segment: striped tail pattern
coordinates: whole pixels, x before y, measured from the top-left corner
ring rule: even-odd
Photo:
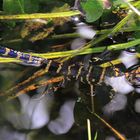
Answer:
[[[72,79],[77,80],[78,80],[83,83],[87,83],[90,87],[90,92],[92,96],[94,93],[93,85],[98,83],[99,84],[103,82],[104,82],[104,78],[108,73],[110,71],[110,67],[108,72],[107,68],[103,68],[96,64],[97,63],[92,60],[99,60],[100,62],[100,59],[95,57],[95,59],[89,60],[89,63],[87,67],[86,68],[84,62],[79,62],[73,63],[69,65],[65,62],[61,63],[46,59],[40,57],[32,56],[29,54],[28,54],[1,46],[0,47],[0,55],[7,57],[15,58],[20,60],[24,63],[23,64],[31,66],[40,66],[43,64],[47,65],[46,66],[45,69],[41,71],[36,73],[28,79],[25,81],[21,83],[19,83],[19,86],[23,85],[35,79],[36,77],[41,76],[49,72],[51,73],[51,67],[55,68],[52,70],[57,74],[63,75],[63,82],[60,82],[63,84],[59,84],[60,87],[65,85],[67,82],[65,81],[71,81]],[[123,73],[117,68],[113,69],[111,68],[114,72],[113,71],[115,77],[122,75],[122,74],[125,75],[126,79],[134,85],[135,82],[140,81],[140,68],[138,65],[135,69],[128,72]]]
[[[27,65],[36,66],[41,66],[43,62],[47,63],[47,59],[46,59],[39,57],[33,56],[29,54],[24,53],[22,52],[7,48],[8,47],[4,47],[0,45],[0,55],[7,57],[15,58],[20,60],[24,63],[23,64]]]

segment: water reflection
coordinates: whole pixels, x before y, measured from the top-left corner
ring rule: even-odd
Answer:
[[[75,100],[69,100],[65,101],[63,105],[61,107],[59,112],[59,116],[54,120],[50,120],[50,118],[51,108],[54,102],[54,98],[52,95],[48,94],[42,98],[38,100],[36,100],[25,94],[18,97],[20,102],[21,108],[21,109],[20,113],[15,112],[17,111],[12,112],[6,116],[9,121],[18,129],[37,129],[41,128],[46,125],[47,125],[49,130],[56,135],[63,134],[67,133],[73,125],[74,122],[73,111],[75,103]]]

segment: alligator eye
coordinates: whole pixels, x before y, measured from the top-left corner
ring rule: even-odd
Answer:
[[[75,24],[80,22],[80,20],[79,16],[72,16],[71,19],[71,21],[75,23]]]

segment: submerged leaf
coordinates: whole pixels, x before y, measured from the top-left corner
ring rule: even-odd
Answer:
[[[93,22],[99,19],[103,13],[103,5],[100,0],[88,0],[85,2],[81,2],[81,5],[86,14],[86,21],[89,22]]]
[[[26,13],[33,13],[38,11],[39,6],[39,2],[34,0],[3,0],[3,9],[5,13],[10,14]]]
[[[5,13],[9,14],[13,14],[24,13],[24,1],[22,0],[3,0],[3,9]]]

